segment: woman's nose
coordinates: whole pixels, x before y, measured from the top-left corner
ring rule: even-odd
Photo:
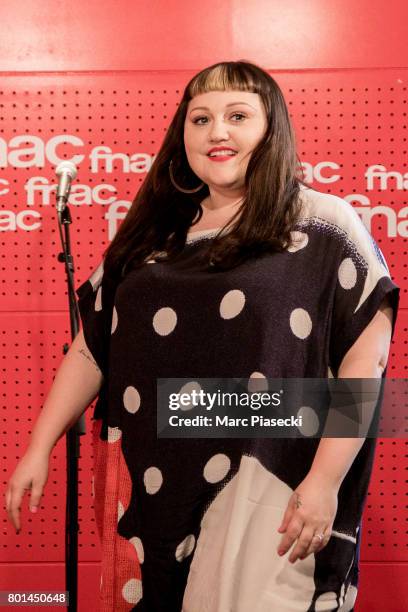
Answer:
[[[220,120],[214,120],[211,125],[209,132],[209,136],[211,140],[222,140],[220,139],[229,140],[229,135],[228,127],[224,121]]]

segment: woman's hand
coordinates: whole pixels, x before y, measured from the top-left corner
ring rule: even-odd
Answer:
[[[31,493],[29,505],[32,512],[37,512],[43,490],[48,478],[49,460],[49,455],[46,453],[28,450],[20,460],[8,483],[7,489],[5,493],[6,509],[10,520],[18,534],[21,528],[20,515],[21,504],[25,490],[31,490]]]
[[[290,549],[293,543],[298,540],[289,557],[289,561],[293,563],[298,559],[303,559],[310,554],[318,552],[328,543],[337,511],[338,499],[337,500],[338,488],[331,482],[318,475],[309,473],[293,493],[290,499],[281,524],[277,531],[284,534],[278,547],[278,554],[283,555]],[[315,534],[323,534],[323,539],[318,538]]]

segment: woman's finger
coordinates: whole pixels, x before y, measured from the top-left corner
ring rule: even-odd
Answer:
[[[280,526],[277,530],[281,533],[285,532],[293,514],[293,510],[291,506],[288,503],[288,505],[285,512]]]
[[[294,563],[298,559],[304,556],[312,543],[313,535],[315,531],[313,527],[305,525],[299,535],[298,540],[289,557],[289,562]]]
[[[314,552],[320,552],[328,543],[330,539],[331,535],[331,529],[326,529],[323,540],[319,543],[317,550]]]
[[[21,529],[20,516],[21,503],[23,495],[23,489],[11,489],[11,495],[9,507],[9,515],[10,519],[14,526],[18,533]]]
[[[30,505],[30,511],[34,513],[37,512],[43,492],[43,485],[33,484],[32,488],[31,489],[31,493],[29,507]]]
[[[330,533],[327,532],[327,527],[324,527],[315,529],[315,533],[313,537],[309,547],[305,555],[306,557],[310,554],[315,554],[324,548],[328,542],[330,538]],[[323,539],[317,537],[316,534],[323,535]]]
[[[289,524],[283,537],[278,547],[278,554],[281,555],[285,554],[291,547],[296,539],[298,538],[303,528],[303,524],[295,517],[293,517]]]

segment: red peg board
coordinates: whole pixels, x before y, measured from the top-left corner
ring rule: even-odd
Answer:
[[[70,199],[72,249],[74,257],[76,286],[80,285],[96,267],[159,149],[184,88],[193,72],[161,72],[95,73],[3,76],[0,88],[0,237],[3,256],[1,285],[2,449],[3,488],[25,448],[32,428],[62,357],[62,344],[70,341],[64,268],[57,260],[60,247],[54,203],[55,167],[59,161],[77,156],[79,170]],[[299,155],[310,183],[319,190],[347,198],[367,220],[372,215],[370,228],[385,256],[392,276],[401,289],[401,309],[388,367],[388,377],[407,378],[408,296],[407,267],[408,205],[406,201],[407,117],[408,70],[398,69],[382,71],[282,72],[274,76],[284,92],[295,127]],[[408,562],[407,514],[407,440],[379,440],[363,529],[362,562]],[[65,498],[65,442],[62,438],[54,451],[47,486],[39,514],[30,516],[24,501],[21,535],[17,537],[1,507],[2,533],[0,559],[16,582],[22,565],[51,563],[48,574],[63,584]],[[86,413],[88,434],[81,439],[79,560],[82,568],[96,567],[101,556],[92,507],[90,411]]]

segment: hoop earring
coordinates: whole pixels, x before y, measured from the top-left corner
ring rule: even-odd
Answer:
[[[169,171],[170,179],[175,188],[181,192],[186,193],[193,193],[197,192],[204,186],[204,182],[200,182],[202,183],[197,187],[192,189],[188,189],[182,188],[178,185],[177,184],[174,178],[172,168],[173,160],[170,160],[169,167]]]

